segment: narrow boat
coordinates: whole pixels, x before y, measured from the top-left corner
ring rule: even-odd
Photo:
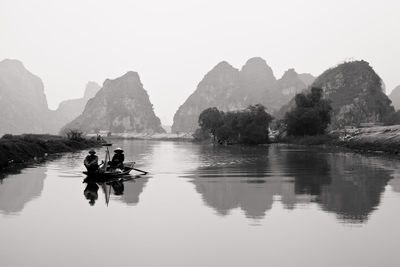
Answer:
[[[124,164],[124,169],[122,170],[108,169],[107,167],[105,168],[99,168],[99,170],[90,172],[88,171],[83,171],[84,174],[90,176],[94,176],[108,178],[123,177],[121,176],[129,175],[132,170],[136,168],[133,168],[135,162],[127,162],[125,163]]]
[[[108,143],[101,145],[106,147],[105,159],[99,169],[95,171],[83,171],[83,174],[94,177],[105,178],[116,178],[125,176],[130,174],[131,171],[134,170],[141,172],[143,174],[147,174],[147,172],[139,169],[134,168],[135,162],[124,162],[124,166],[123,170],[114,168],[110,168],[109,163],[111,159],[110,154],[108,147],[112,146],[112,144]]]

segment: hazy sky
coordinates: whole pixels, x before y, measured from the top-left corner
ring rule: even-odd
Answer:
[[[102,84],[106,78],[116,78],[131,70],[138,72],[157,114],[164,124],[171,124],[175,111],[195,89],[198,83],[209,70],[223,59],[239,69],[249,57],[262,56],[273,69],[278,79],[286,69],[294,67],[298,72],[309,72],[317,76],[324,70],[350,58],[368,60],[384,81],[388,92],[400,83],[400,0],[338,0],[334,1],[312,0],[239,1],[229,0],[168,0],[118,1],[114,0],[72,1],[38,0],[32,1],[0,0],[0,59],[12,58],[21,60],[30,71],[42,78],[50,107],[54,109],[64,99],[81,97],[87,81],[91,80]]]

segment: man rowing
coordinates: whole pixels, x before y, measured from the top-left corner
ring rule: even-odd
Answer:
[[[98,162],[98,158],[95,151],[92,149],[89,151],[89,155],[87,155],[84,161],[84,164],[88,171],[91,172],[97,171],[99,168]]]

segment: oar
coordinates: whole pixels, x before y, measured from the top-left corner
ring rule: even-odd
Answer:
[[[148,172],[135,168],[132,167],[132,169],[143,173],[143,174],[147,174]]]

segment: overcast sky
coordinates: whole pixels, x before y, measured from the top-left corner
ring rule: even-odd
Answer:
[[[101,85],[106,78],[116,78],[130,70],[137,71],[163,124],[171,125],[173,116],[177,109],[195,89],[198,83],[209,70],[224,59],[239,69],[249,57],[260,56],[266,60],[278,78],[289,68],[295,68],[299,73],[308,72],[316,76],[326,69],[348,59],[363,59],[369,62],[385,82],[388,92],[400,83],[400,0],[338,0],[334,1],[312,0],[239,1],[229,0],[167,0],[120,1],[114,0],[72,1],[38,0],[32,1],[0,0],[0,59],[12,58],[21,60],[30,71],[42,78],[50,107],[54,110],[60,101],[71,98],[81,97],[87,81],[96,81]]]

